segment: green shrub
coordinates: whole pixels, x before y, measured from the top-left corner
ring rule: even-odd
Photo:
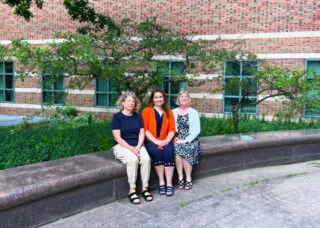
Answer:
[[[304,121],[294,122],[289,122],[281,120],[275,121],[267,121],[263,118],[259,118],[255,116],[245,115],[241,115],[239,123],[239,133],[251,133],[256,132],[275,131],[287,130],[308,129],[315,129],[320,128],[320,124],[319,121],[303,122]],[[210,118],[201,117],[201,132],[200,136],[207,136],[220,135],[231,134],[235,133],[233,127],[232,120],[232,116],[227,116],[223,118],[214,117],[216,118]]]
[[[0,169],[4,169],[24,165],[66,157],[82,154],[106,150],[111,148],[113,141],[109,122],[105,122],[103,123],[95,123],[91,125],[82,125],[78,126],[70,125],[65,125],[53,127],[29,128],[21,128],[7,135],[0,144]]]
[[[4,128],[0,128],[0,169],[4,169],[45,161],[82,154],[108,150],[112,147],[113,141],[111,130],[110,122],[104,122],[95,118],[91,113],[85,116],[67,117],[63,118],[51,117],[50,121],[46,123],[23,125],[16,127]],[[303,129],[320,128],[319,121],[303,122],[301,121],[296,123],[283,121],[268,121],[254,116],[244,115],[240,117],[239,127],[240,133],[286,130]],[[231,116],[226,116],[223,118],[210,118],[201,117],[201,136],[225,135],[234,133]]]

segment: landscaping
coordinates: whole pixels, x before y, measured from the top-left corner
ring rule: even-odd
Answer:
[[[46,161],[88,153],[103,151],[107,151],[112,147],[113,141],[111,130],[110,121],[102,121],[95,118],[90,114],[86,116],[66,117],[61,118],[53,117],[48,122],[39,124],[29,125],[24,124],[19,126],[6,128],[0,128],[0,169],[6,169],[19,166]],[[320,128],[319,121],[308,122],[298,121],[300,122],[274,121],[268,121],[244,115],[240,117],[239,129],[240,133],[262,132],[269,131],[291,130],[304,129],[313,129]],[[231,115],[224,118],[201,118],[201,136],[207,136],[231,134],[234,133]]]

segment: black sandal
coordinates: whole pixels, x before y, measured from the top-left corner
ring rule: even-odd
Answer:
[[[185,184],[184,189],[187,190],[191,190],[192,188],[192,184],[193,186],[192,180],[190,181],[186,181]]]
[[[158,188],[158,193],[161,195],[166,195],[166,185],[159,185]]]
[[[143,190],[145,191],[141,192],[141,194],[143,197],[145,201],[149,202],[153,200],[153,196],[152,195],[148,190]]]
[[[167,186],[166,189],[166,196],[170,196],[169,197],[174,195],[174,188],[171,186]]]
[[[140,204],[140,200],[136,193],[137,192],[133,192],[128,195],[129,201],[133,204]],[[138,202],[134,200],[139,199],[139,201]],[[135,195],[137,196],[134,196]]]
[[[178,183],[178,188],[180,189],[184,189],[185,183],[183,179],[181,180],[179,180]]]

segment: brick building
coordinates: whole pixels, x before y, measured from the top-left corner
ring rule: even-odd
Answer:
[[[169,0],[120,0],[114,1],[100,0],[91,2],[99,12],[105,13],[116,19],[129,18],[140,22],[152,17],[157,17],[157,21],[178,32],[192,35],[196,38],[214,41],[220,36],[219,46],[231,48],[235,42],[241,41],[241,47],[243,51],[256,54],[259,58],[264,59],[282,67],[304,69],[312,68],[320,73],[320,3],[316,0],[255,0],[251,1],[237,0],[201,0],[197,1]],[[79,24],[71,21],[65,9],[62,5],[62,0],[47,0],[42,10],[33,8],[34,17],[29,23],[13,15],[13,9],[4,4],[0,4],[0,44],[7,44],[11,40],[21,38],[28,40],[31,44],[41,44],[49,42],[55,32],[74,32]],[[35,113],[41,109],[46,97],[63,92],[70,78],[66,77],[57,82],[51,89],[44,88],[36,77],[28,77],[23,81],[14,77],[15,71],[20,65],[15,62],[7,62],[3,60],[0,63],[0,114],[16,114],[23,115]],[[199,72],[197,79],[205,82],[201,86],[193,87],[183,83],[176,83],[165,87],[173,102],[175,94],[180,90],[184,88],[191,92],[193,99],[193,106],[202,113],[211,116],[217,114],[230,113],[232,104],[239,100],[239,94],[233,94],[218,88],[222,87],[213,80],[220,74],[224,75],[224,80],[228,80],[229,73],[226,69],[219,72]],[[92,82],[82,90],[71,90],[66,98],[57,98],[54,102],[58,105],[65,102],[73,105],[83,112],[93,112],[103,116],[107,116],[116,111],[114,100],[117,96],[112,89],[112,85],[107,81],[97,80]],[[248,108],[241,112],[263,115],[273,115],[274,111],[281,107],[281,103],[273,99],[268,99],[257,106]],[[225,69],[232,68],[241,79],[245,71],[245,63],[225,62]],[[183,65],[183,60],[168,58],[168,69],[170,70]],[[304,116],[309,116],[313,113],[304,112]],[[253,96],[249,99],[258,99]]]

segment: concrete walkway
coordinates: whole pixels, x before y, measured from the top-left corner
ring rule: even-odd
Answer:
[[[55,222],[44,226],[46,228],[72,228],[128,227],[241,227],[245,228],[252,227],[270,227],[274,228],[281,227],[319,227],[320,221],[320,161],[309,161],[309,162],[252,169],[228,173],[195,180],[193,189],[189,191],[176,189],[175,195],[171,197],[161,196],[154,192],[154,201],[150,203],[144,201],[139,205],[133,205],[126,199],[99,207]]]

